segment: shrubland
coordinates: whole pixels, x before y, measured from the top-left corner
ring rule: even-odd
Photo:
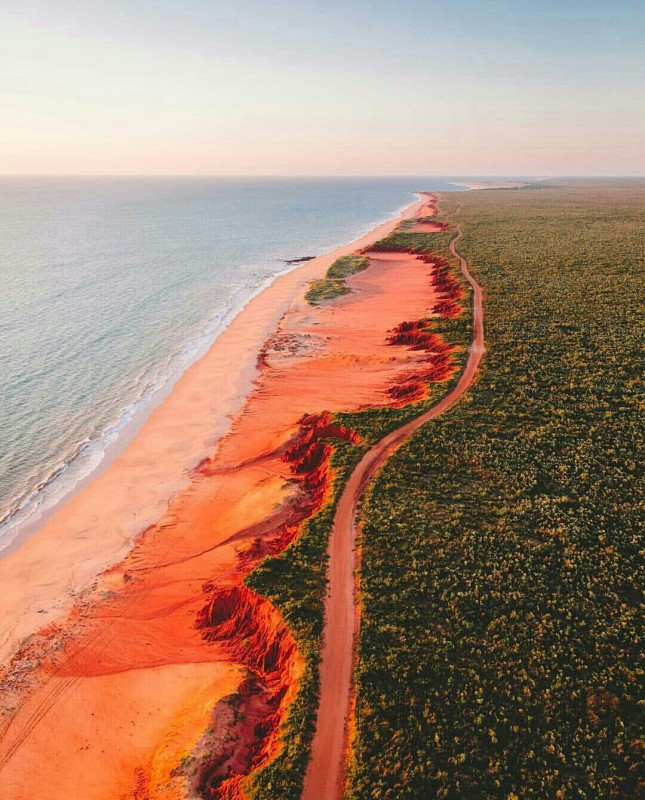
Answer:
[[[487,349],[480,376],[466,397],[447,414],[425,426],[393,456],[372,485],[363,507],[361,590],[362,620],[359,651],[356,733],[347,796],[353,800],[425,800],[429,798],[636,798],[643,747],[639,722],[643,576],[642,491],[638,471],[644,439],[640,407],[644,187],[570,186],[540,191],[474,192],[440,198],[443,212],[457,212],[465,235],[460,247],[484,290]]]

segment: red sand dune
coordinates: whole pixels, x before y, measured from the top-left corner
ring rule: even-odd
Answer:
[[[355,598],[355,579],[357,506],[370,479],[396,449],[427,421],[435,419],[451,407],[468,388],[475,378],[484,349],[483,296],[481,288],[473,278],[463,257],[457,254],[456,245],[463,233],[459,227],[457,235],[451,242],[450,250],[460,261],[462,273],[473,289],[473,336],[465,367],[453,389],[428,410],[386,436],[368,450],[346,483],[338,503],[329,544],[328,590],[325,605],[325,627],[320,671],[321,686],[315,736],[312,745],[312,753],[306,776],[302,800],[340,800],[343,793],[344,775],[348,752],[351,747],[352,721],[352,696],[351,691],[354,644],[360,621],[360,607]]]
[[[437,366],[427,359],[447,353],[434,342],[432,351],[388,345],[387,336],[404,318],[421,319],[438,299],[422,260],[411,254],[369,252],[370,268],[347,279],[352,292],[331,304],[312,308],[300,300],[292,304],[262,351],[261,369],[252,393],[218,448],[195,468],[170,500],[166,512],[137,539],[127,556],[98,576],[90,590],[79,596],[68,617],[62,617],[30,639],[0,673],[0,699],[3,715],[0,724],[0,796],[9,800],[33,800],[45,791],[49,800],[98,800],[182,798],[195,786],[221,797],[236,797],[240,780],[228,772],[244,772],[277,751],[277,724],[293,695],[302,666],[291,638],[277,611],[242,587],[242,578],[263,554],[282,550],[297,534],[300,521],[323,501],[328,483],[329,437],[351,438],[355,434],[332,425],[328,412],[413,400],[417,387],[407,390],[407,398],[392,398],[392,387],[414,384],[413,372],[424,376]],[[232,709],[243,710],[238,720]]]
[[[440,299],[433,307],[433,312],[440,316],[450,318],[458,316],[462,310],[460,306],[449,299]]]
[[[421,220],[406,227],[406,232],[429,233],[444,232],[449,230],[450,226],[446,223],[433,221],[425,221]]]
[[[423,203],[417,214],[417,218],[433,217],[437,214],[436,198],[433,194],[424,192],[419,193],[423,199]]]

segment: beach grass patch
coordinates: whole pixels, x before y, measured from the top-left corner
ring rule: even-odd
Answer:
[[[365,256],[357,255],[339,257],[329,268],[325,278],[312,281],[306,293],[305,298],[310,305],[314,305],[331,300],[343,295],[347,294],[351,291],[345,283],[345,278],[367,268],[370,260]]]

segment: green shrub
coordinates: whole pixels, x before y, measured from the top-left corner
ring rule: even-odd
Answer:
[[[345,282],[346,277],[366,269],[369,265],[369,259],[365,256],[357,255],[339,257],[329,268],[324,279],[318,279],[311,282],[305,296],[308,304],[315,305],[349,293],[350,291]]]

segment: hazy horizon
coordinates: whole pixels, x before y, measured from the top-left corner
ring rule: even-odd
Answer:
[[[79,4],[74,0],[4,0],[0,14],[0,33],[4,118],[0,136],[0,174],[44,176],[364,176],[468,175],[472,176],[625,177],[645,174],[645,109],[637,101],[645,74],[641,44],[645,28],[645,7],[629,0],[614,3],[546,0],[538,6],[526,0],[492,0],[484,6],[474,0],[408,0],[404,7],[393,0],[270,0],[240,0],[234,7],[222,0],[188,0],[180,6],[172,0],[159,0],[152,9],[141,0],[116,0],[109,4]]]
[[[432,177],[468,181],[484,180],[493,181],[522,181],[575,180],[596,179],[600,180],[623,179],[645,179],[645,173],[616,173],[576,174],[518,175],[509,173],[493,174],[478,174],[460,175],[436,173],[432,175],[413,173],[385,174],[320,174],[309,173],[305,174],[271,173],[260,174],[246,173],[88,173],[8,173],[0,173],[0,178],[149,178],[161,178],[212,179],[216,178],[231,179],[235,178],[262,179],[321,179],[340,179],[427,178]]]

